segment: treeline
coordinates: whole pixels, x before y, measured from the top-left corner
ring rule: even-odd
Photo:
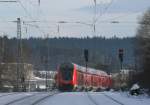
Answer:
[[[44,69],[52,70],[56,70],[57,67],[60,63],[68,61],[69,62],[73,62],[81,65],[85,65],[83,52],[84,48],[89,50],[89,61],[88,65],[95,68],[99,69],[103,69],[107,71],[108,72],[115,72],[119,70],[120,66],[118,56],[118,49],[123,47],[124,51],[124,58],[123,67],[127,69],[134,69],[137,67],[136,64],[134,53],[135,38],[121,38],[123,39],[116,38],[112,38],[108,39],[100,37],[96,37],[90,38],[89,37],[83,38],[70,38],[65,37],[61,38],[47,38],[49,39],[36,38],[22,39],[21,42],[21,49],[20,47],[21,53],[22,51],[21,56],[22,62],[34,64],[35,69],[40,70],[46,70]],[[15,38],[7,38],[7,36],[3,36],[5,37],[0,37],[0,61],[5,63],[10,62],[17,62],[18,54],[18,40]]]

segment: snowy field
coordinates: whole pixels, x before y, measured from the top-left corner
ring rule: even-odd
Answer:
[[[128,93],[110,92],[87,92],[89,93],[83,92],[67,92],[63,93],[53,92],[30,92],[26,93],[0,93],[0,105],[150,105],[150,97],[149,97],[145,95],[137,96],[133,96],[126,94]]]

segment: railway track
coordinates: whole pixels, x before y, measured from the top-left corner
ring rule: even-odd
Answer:
[[[102,93],[105,97],[114,102],[118,105],[118,104],[121,105],[125,105],[125,104],[119,101],[108,95],[104,93]],[[100,104],[96,102],[97,101],[93,99],[91,95],[87,92],[87,95],[90,101],[95,105],[100,105]]]
[[[42,93],[33,93],[27,94],[29,93],[25,94],[27,93],[13,93],[1,95],[1,97],[2,97],[15,94],[15,95],[13,96],[17,96],[16,94],[20,94],[18,95],[22,94],[21,97],[15,98],[17,99],[12,100],[7,103],[1,105],[41,105],[42,103],[55,95],[59,94],[61,92],[54,92],[50,93],[44,92],[40,92]],[[103,98],[105,99],[106,98],[111,101],[107,101],[111,103],[111,102],[115,103],[112,105],[125,105],[125,104],[121,102],[116,99],[105,93],[101,93]],[[101,105],[101,101],[99,104],[99,100],[98,102],[90,93],[86,92],[87,95],[86,95],[89,101],[90,100],[92,103],[92,105]],[[12,97],[11,95],[10,97]]]
[[[120,105],[125,105],[125,104],[119,101],[108,95],[104,93],[102,93],[103,95],[116,103]]]
[[[87,91],[87,95],[90,101],[95,105],[99,105],[91,96]]]
[[[51,97],[55,95],[59,93],[54,93],[43,97],[36,101],[31,104],[32,105],[36,105],[50,97]]]
[[[11,105],[17,102],[31,97],[35,96],[35,94],[32,95],[23,97],[22,97],[18,99],[11,101],[5,104],[6,105]]]
[[[20,98],[14,99],[16,100],[8,101],[10,102],[3,104],[6,105],[37,105],[44,100],[45,100],[50,97],[54,96],[54,95],[59,93],[57,92],[56,94],[55,92],[50,94],[51,93],[47,93],[46,92],[42,93],[37,93],[29,95],[24,96]]]
[[[0,98],[3,97],[11,95],[17,94],[19,93],[7,93],[9,94],[0,95]]]

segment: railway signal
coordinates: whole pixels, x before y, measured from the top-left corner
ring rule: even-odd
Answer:
[[[85,61],[88,62],[88,49],[84,49],[84,53]]]
[[[121,48],[117,51],[119,52],[118,55],[120,62],[121,69],[122,69],[122,65],[123,61],[124,50]]]
[[[89,54],[89,53],[88,49],[84,49],[84,54],[86,66],[86,79],[85,84],[86,90],[87,92],[87,65]]]

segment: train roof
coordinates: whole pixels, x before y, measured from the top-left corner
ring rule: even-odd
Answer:
[[[90,68],[88,66],[87,71],[87,72],[92,74],[99,75],[107,76],[107,73],[101,70]],[[76,67],[78,70],[82,72],[86,72],[86,68],[82,66],[78,65],[74,63],[71,63],[77,66]]]

